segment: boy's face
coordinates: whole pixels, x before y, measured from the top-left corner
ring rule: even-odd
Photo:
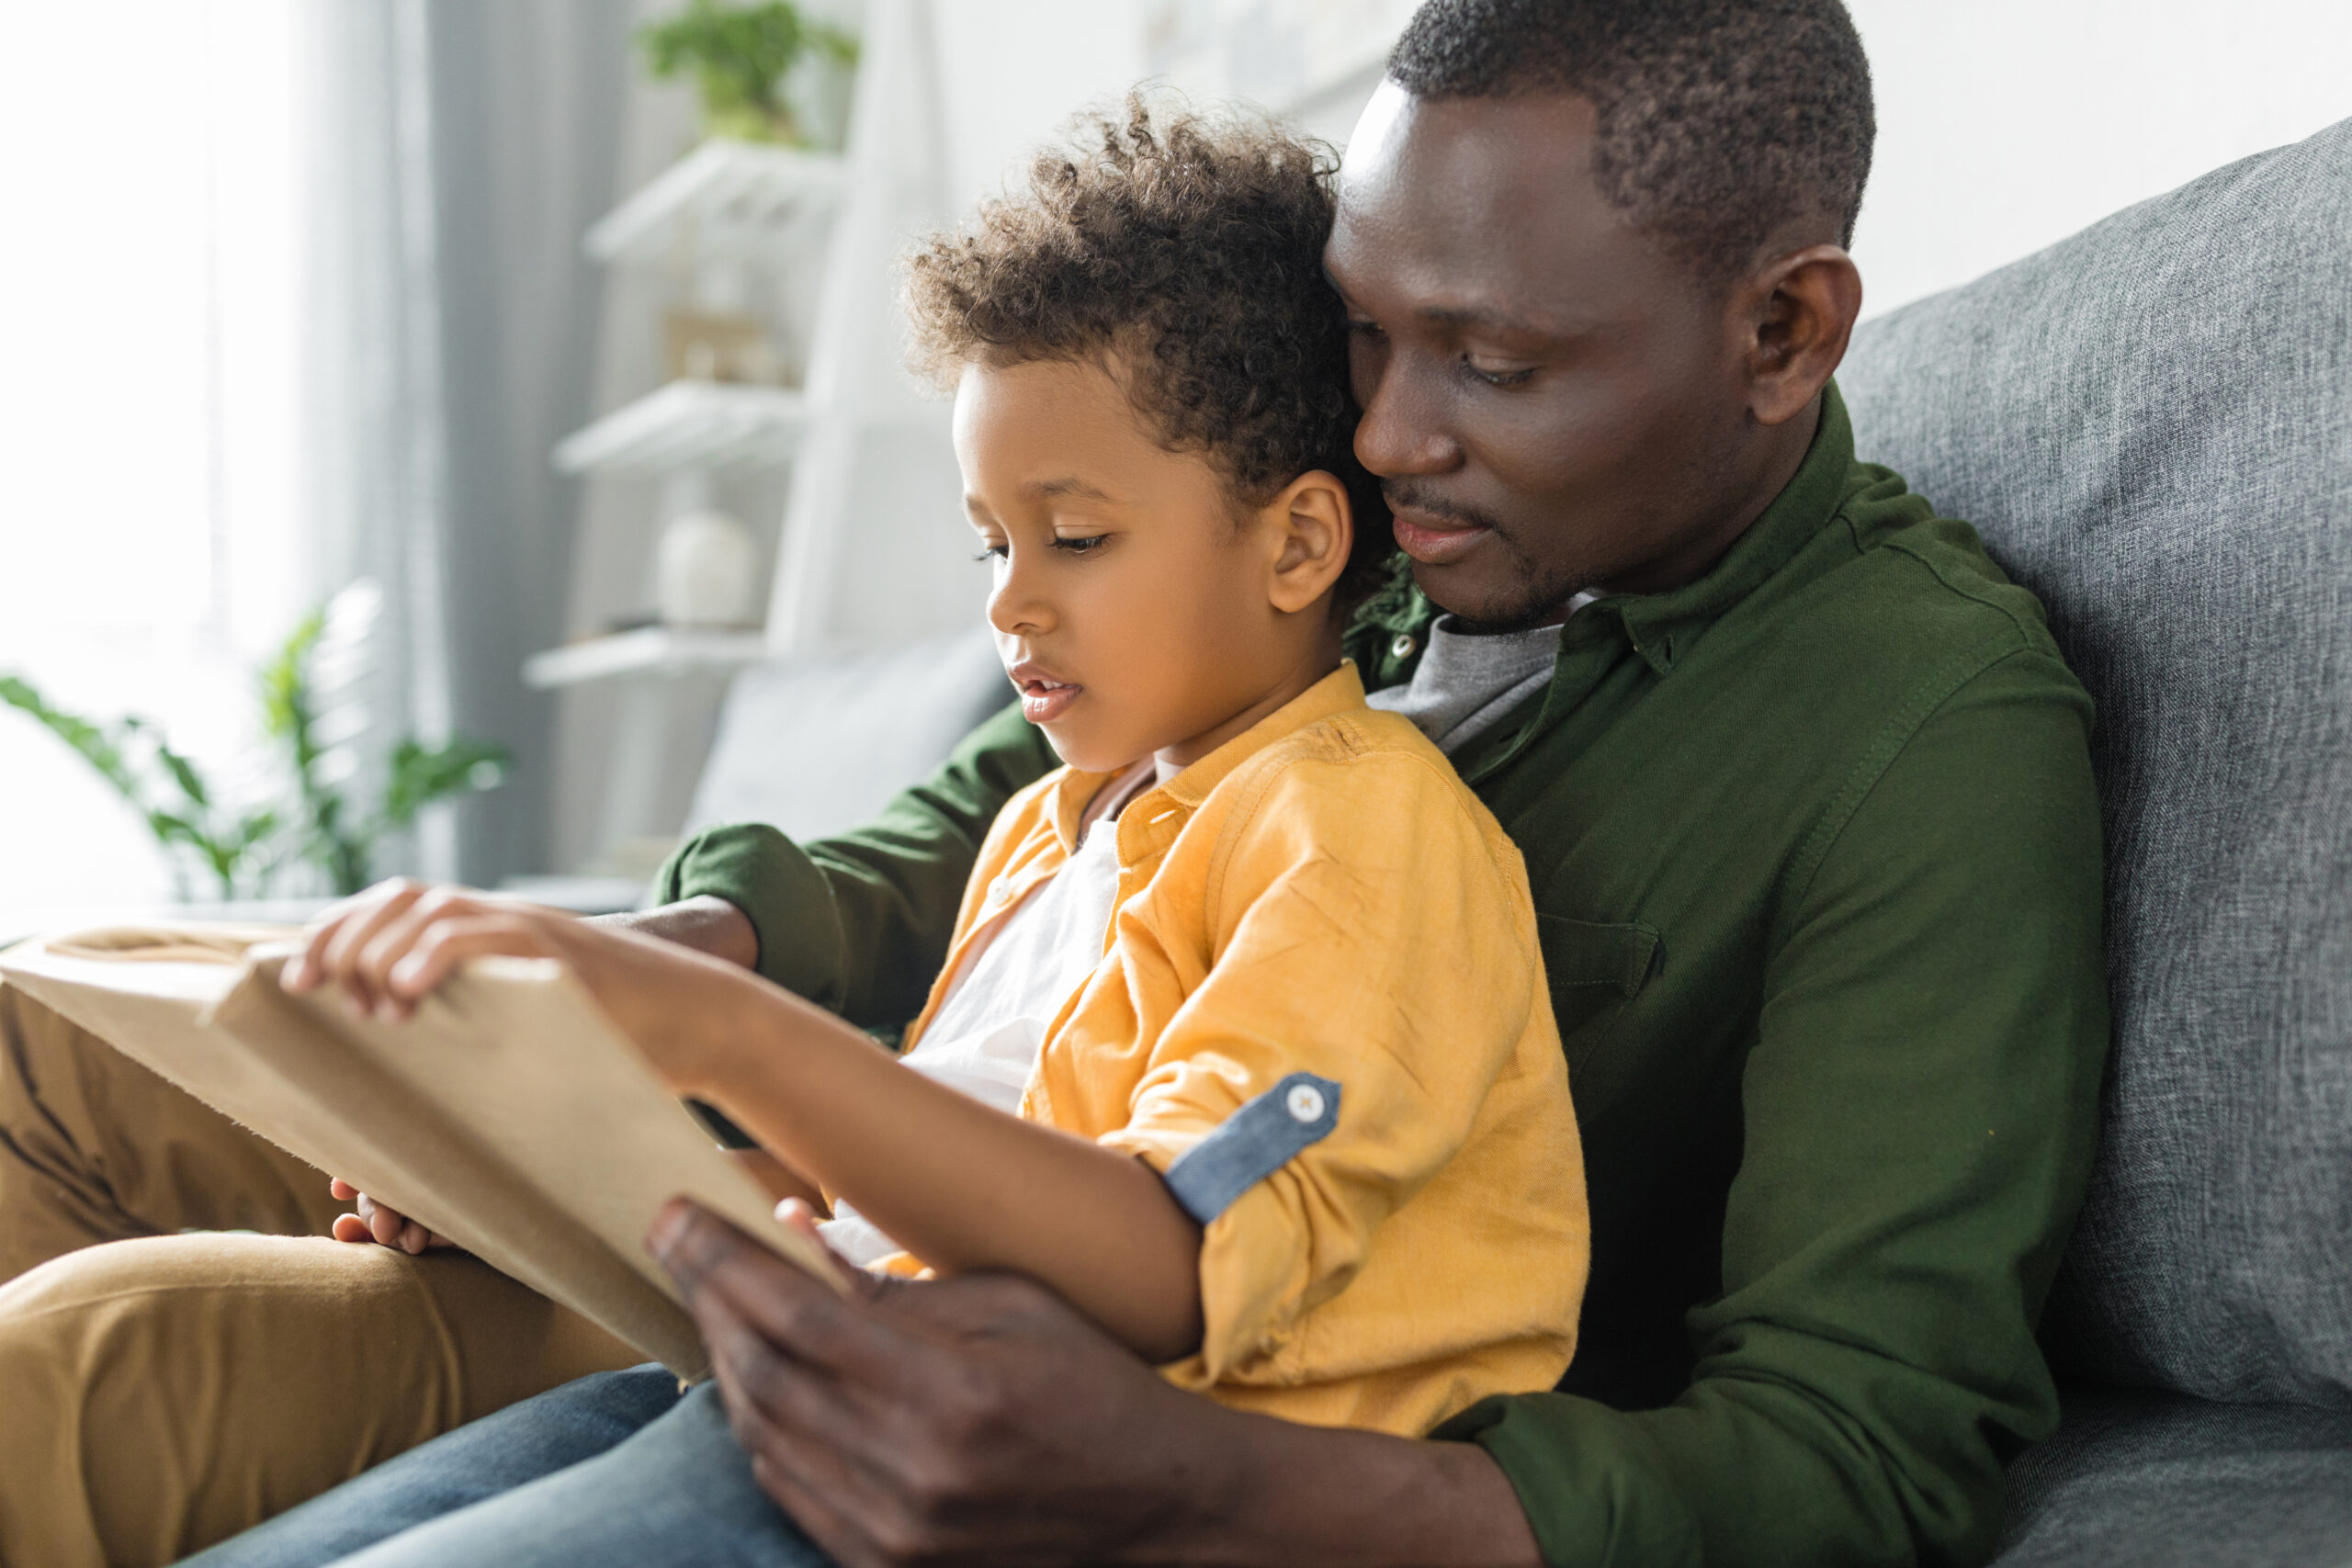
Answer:
[[[966,368],[956,397],[954,432],[968,513],[994,572],[988,615],[1026,716],[1044,729],[1062,759],[1083,771],[1112,772],[1152,755],[1182,767],[1227,738],[1218,728],[1279,686],[1299,663],[1304,615],[1328,622],[1328,604],[1284,609],[1280,581],[1286,545],[1276,509],[1238,513],[1219,476],[1201,456],[1165,451],[1148,430],[1113,374],[1095,363],[1033,362]]]

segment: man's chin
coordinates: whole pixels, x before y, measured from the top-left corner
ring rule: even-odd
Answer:
[[[1415,561],[1411,568],[1417,585],[1434,604],[1453,616],[1462,630],[1477,636],[1510,633],[1556,623],[1564,618],[1577,589],[1571,584],[1553,584],[1532,580],[1517,561],[1505,563],[1476,558],[1439,566]]]

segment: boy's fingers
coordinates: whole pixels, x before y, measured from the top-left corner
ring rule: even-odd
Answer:
[[[465,961],[484,955],[546,956],[549,949],[526,920],[503,913],[440,919],[431,926],[385,975],[382,994],[406,1016],[414,1003],[447,981]]]
[[[331,1195],[338,1201],[354,1201],[360,1196],[358,1190],[341,1178],[332,1178],[330,1184]]]
[[[391,974],[411,955],[445,929],[479,919],[489,913],[478,900],[456,887],[435,887],[422,895],[394,919],[386,922],[359,952],[354,964],[375,1000],[379,1017],[405,1017],[410,1010],[401,1004],[411,998],[395,993],[390,982]]]
[[[428,890],[422,885],[403,880],[381,885],[360,897],[356,907],[335,926],[313,953],[326,978],[335,980],[361,1012],[372,1007],[375,999],[357,970],[358,954],[384,926],[398,918]]]

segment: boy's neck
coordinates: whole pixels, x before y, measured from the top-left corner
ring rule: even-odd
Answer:
[[[1283,707],[1332,672],[1341,662],[1340,625],[1334,615],[1324,635],[1303,649],[1301,657],[1281,673],[1257,698],[1212,728],[1154,754],[1157,782],[1163,784],[1192,764]]]

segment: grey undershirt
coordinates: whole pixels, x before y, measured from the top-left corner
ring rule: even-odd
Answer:
[[[1430,624],[1426,650],[1408,682],[1370,694],[1368,705],[1402,715],[1448,754],[1489,728],[1545,687],[1557,661],[1561,628],[1559,624],[1516,632],[1478,635],[1462,632],[1456,617],[1444,614]],[[1597,596],[1578,593],[1569,604],[1570,615]]]

